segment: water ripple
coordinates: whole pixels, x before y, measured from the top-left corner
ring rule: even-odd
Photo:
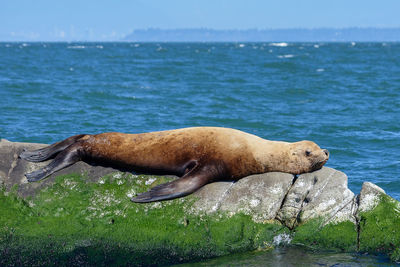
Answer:
[[[0,43],[0,137],[16,141],[51,143],[78,133],[96,133],[104,131],[139,132],[205,125],[237,128],[273,140],[297,141],[304,139],[313,140],[331,151],[331,158],[327,165],[343,171],[349,176],[349,187],[358,193],[363,181],[375,182],[393,196],[400,199],[400,166],[398,158],[400,150],[400,43],[358,43],[354,45],[348,43],[205,43],[175,44],[137,43]]]

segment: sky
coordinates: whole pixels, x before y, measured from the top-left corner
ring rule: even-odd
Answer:
[[[277,0],[273,1],[263,0],[117,0],[0,0],[0,41],[72,41],[76,40],[87,41],[112,41],[119,40],[136,29],[158,28],[165,29],[200,28],[223,29],[262,29],[307,28],[386,27],[400,27],[400,0]]]

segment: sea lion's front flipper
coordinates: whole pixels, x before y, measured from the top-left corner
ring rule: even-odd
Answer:
[[[137,196],[131,199],[132,202],[142,203],[158,201],[174,199],[188,195],[194,192],[201,187],[206,184],[213,180],[213,172],[207,171],[207,169],[197,166],[182,177],[174,181],[163,184],[156,186],[148,191]]]

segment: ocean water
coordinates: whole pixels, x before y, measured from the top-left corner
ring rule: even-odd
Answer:
[[[396,199],[400,198],[400,43],[42,43],[0,43],[0,137],[13,141],[51,143],[79,133],[97,133],[111,131],[134,133],[163,130],[194,126],[218,126],[235,128],[272,140],[295,141],[307,139],[314,141],[331,152],[331,157],[326,165],[345,172],[349,178],[349,186],[355,193],[359,193],[363,180],[375,183]]]
[[[79,133],[95,133],[113,131],[135,133],[195,126],[217,126],[237,128],[271,140],[297,141],[305,139],[314,141],[332,153],[327,165],[342,171],[349,175],[349,188],[358,194],[363,181],[370,181],[377,184],[393,197],[400,200],[400,43],[144,43],[0,43],[0,137],[15,141],[51,143]]]
[[[210,267],[226,266],[233,267],[306,267],[331,267],[335,266],[340,267],[381,267],[398,266],[381,255],[364,255],[353,253],[321,252],[314,252],[297,247],[279,247],[272,250],[264,251],[256,251],[225,256],[208,260],[201,262],[182,264],[176,265],[173,267],[199,267],[203,266]]]

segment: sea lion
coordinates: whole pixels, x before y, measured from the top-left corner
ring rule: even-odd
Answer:
[[[30,152],[26,151],[21,153],[20,158],[33,162],[39,162],[55,157],[50,164],[39,170],[25,174],[29,182],[38,181],[61,169],[69,166],[81,160],[87,162],[93,162],[99,165],[111,166],[115,168],[145,173],[160,174],[173,174],[179,176],[177,180],[156,186],[147,192],[143,193],[131,200],[135,202],[148,202],[172,199],[188,195],[192,193],[204,185],[219,180],[237,180],[246,176],[268,172],[284,172],[294,174],[309,172],[319,169],[325,164],[329,157],[329,152],[310,141],[302,141],[293,143],[278,141],[271,141],[234,129],[215,127],[194,127],[166,131],[135,134],[126,134],[113,132],[90,135],[85,134],[73,136],[45,148]]]

